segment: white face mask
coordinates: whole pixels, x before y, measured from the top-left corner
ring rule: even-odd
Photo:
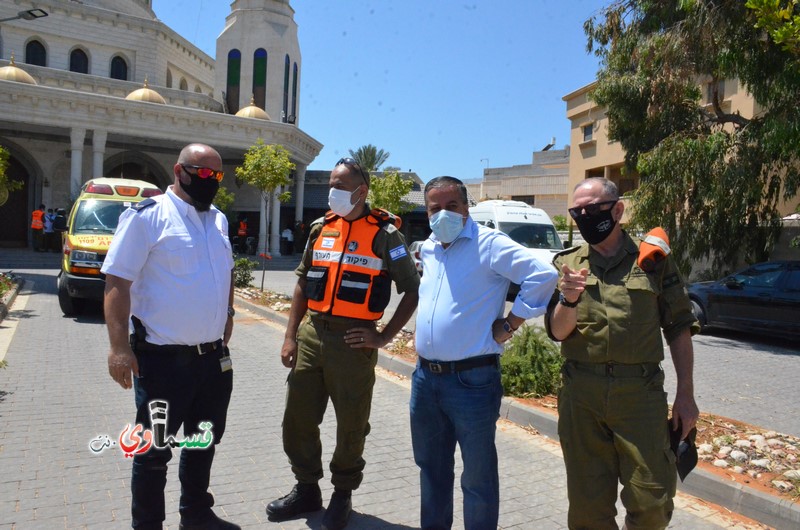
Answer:
[[[429,226],[437,238],[444,244],[448,244],[454,241],[458,236],[462,230],[464,225],[464,217],[459,213],[446,210],[441,210],[429,218]]]
[[[351,213],[358,201],[355,204],[351,203],[352,195],[360,189],[360,185],[357,189],[351,192],[334,188],[330,188],[329,193],[329,207],[335,214],[341,217],[344,217]]]

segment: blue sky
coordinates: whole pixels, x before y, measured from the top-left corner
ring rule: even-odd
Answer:
[[[593,81],[599,62],[586,52],[583,22],[609,1],[596,0],[336,0],[328,1],[292,0],[302,53],[299,126],[325,146],[309,169],[327,170],[351,149],[370,143],[391,153],[386,164],[417,172],[424,182],[438,175],[451,175],[463,179],[481,178],[483,168],[530,163],[532,152],[543,148],[554,137],[559,148],[569,143],[569,125],[562,96]],[[159,19],[213,57],[230,5],[229,0],[154,0],[153,8]]]

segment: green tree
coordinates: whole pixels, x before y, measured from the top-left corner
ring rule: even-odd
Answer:
[[[784,49],[796,55],[800,55],[800,15],[797,11],[798,0],[783,1],[779,0],[747,0],[745,5],[756,13],[757,20],[756,27],[764,29],[776,43]]]
[[[566,231],[568,228],[567,218],[562,215],[553,215],[552,219],[557,231]]]
[[[413,181],[409,179],[405,179],[396,171],[383,172],[385,173],[380,177],[373,175],[370,181],[370,186],[368,200],[371,207],[376,208],[382,208],[392,213],[399,215],[412,211],[416,206],[403,200],[403,197],[411,191],[413,187]]]
[[[626,168],[639,170],[641,183],[634,196],[633,224],[642,228],[662,225],[670,236],[673,251],[686,274],[692,261],[710,257],[718,270],[731,265],[743,254],[747,261],[764,260],[780,232],[781,221],[777,206],[780,200],[790,200],[797,195],[800,174],[796,158],[800,148],[800,66],[797,57],[766,38],[757,26],[756,15],[740,0],[616,0],[585,24],[589,48],[602,59],[592,99],[607,110],[609,139],[619,141],[626,152]],[[736,79],[756,101],[758,112],[751,118],[726,111],[719,82]],[[708,102],[703,103],[701,82],[708,88]]]
[[[235,194],[227,190],[227,188],[220,186],[214,198],[213,203],[220,211],[226,214],[230,213],[230,209],[234,202],[235,198]]]
[[[23,187],[23,183],[18,181],[12,181],[7,178],[7,171],[9,164],[10,152],[2,146],[0,146],[0,206],[6,202],[10,193]]]
[[[262,139],[258,138],[256,143],[245,152],[244,160],[241,166],[236,167],[235,171],[237,178],[256,187],[261,192],[261,197],[265,204],[266,219],[270,220],[270,199],[276,190],[291,183],[291,171],[295,168],[295,164],[291,162],[288,151],[282,146],[278,144],[272,145],[266,145]],[[291,192],[287,191],[280,194],[278,198],[280,202],[287,202],[291,196]]]
[[[358,148],[354,153],[353,149],[348,151],[351,156],[366,172],[371,173],[379,170],[389,157],[390,153],[376,147],[371,144],[367,144]]]

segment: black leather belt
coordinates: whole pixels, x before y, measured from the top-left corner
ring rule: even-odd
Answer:
[[[494,354],[468,358],[463,360],[455,361],[432,361],[419,357],[420,366],[435,374],[448,374],[485,366],[494,365],[499,367],[499,355]]]
[[[610,377],[620,377],[624,378],[631,377],[648,377],[661,370],[660,363],[621,364],[615,363],[592,363],[573,361],[567,361],[567,365],[575,368],[580,371],[591,373],[595,375]]]
[[[194,345],[158,345],[143,341],[137,341],[134,347],[134,351],[138,353],[160,352],[171,353],[181,353],[202,355],[216,351],[222,347],[222,338],[216,341]]]

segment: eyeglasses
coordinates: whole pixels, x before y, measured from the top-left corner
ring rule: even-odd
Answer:
[[[360,173],[365,184],[367,184],[367,177],[365,172],[358,162],[352,158],[348,157],[346,158],[340,158],[335,165],[335,168],[343,164],[347,166],[351,166],[357,168]]]
[[[585,215],[592,216],[596,215],[605,210],[600,207],[608,205],[613,205],[617,203],[618,199],[614,200],[605,201],[597,203],[588,204],[581,207],[577,207],[569,208],[568,211],[570,215],[574,220],[583,215],[582,212],[585,212]]]
[[[195,175],[203,179],[212,178],[216,179],[219,183],[223,180],[224,172],[201,166],[185,164],[181,164],[181,166],[185,171],[191,175]],[[186,168],[190,168],[196,170],[196,173],[189,173]]]

